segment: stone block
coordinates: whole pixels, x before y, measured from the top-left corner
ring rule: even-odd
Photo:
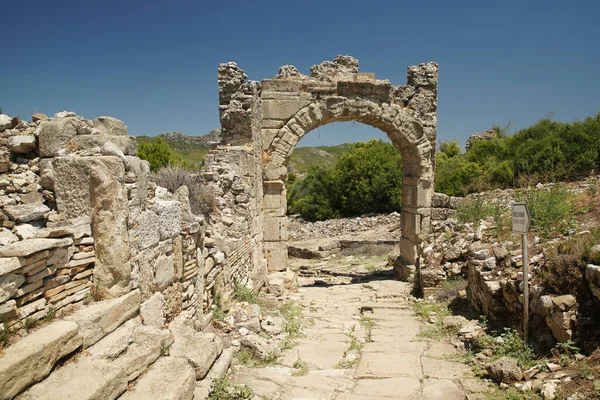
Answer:
[[[263,100],[262,103],[263,119],[269,119],[288,120],[298,112],[302,108],[308,105],[310,101],[298,98],[297,100]]]
[[[442,193],[434,193],[432,199],[432,207],[435,208],[449,208],[450,200],[450,196],[447,195]]]
[[[137,143],[135,137],[123,136],[88,135],[79,135],[72,138],[69,142],[69,146],[77,150],[90,150],[94,148],[102,148],[109,142],[116,146],[124,155],[133,156],[137,155]]]
[[[167,288],[174,280],[175,275],[174,264],[172,255],[167,256],[161,253],[156,260],[155,265],[155,281],[157,290],[161,291]]]
[[[0,147],[0,173],[9,171],[11,164],[11,153],[9,149],[5,147]]]
[[[80,121],[77,117],[68,117],[64,118],[57,118],[47,121],[42,122],[39,127],[39,156],[45,158],[57,156],[59,151],[65,148],[68,142],[77,135],[77,131]]]
[[[128,135],[128,131],[127,127],[122,121],[112,117],[101,116],[92,121],[93,127],[97,129],[104,135],[126,136]]]
[[[67,247],[73,244],[73,240],[70,238],[64,238],[60,239],[29,239],[9,244],[8,246],[0,247],[0,257],[26,257],[32,254],[46,250],[59,247]]]
[[[153,399],[176,400],[189,400],[193,399],[196,382],[194,370],[186,360],[175,357],[162,357],[152,365],[140,379],[132,390],[127,391],[124,395],[119,398],[122,400],[142,400]]]
[[[42,203],[38,203],[36,204],[25,204],[9,206],[5,206],[3,210],[5,214],[7,214],[11,220],[18,222],[27,222],[36,221],[44,218],[51,210],[47,206]]]
[[[269,242],[286,241],[288,237],[288,222],[287,217],[273,217],[265,216],[264,220],[263,241]]]
[[[107,169],[107,174],[120,183],[123,182],[125,171],[124,163],[118,157],[110,156],[97,156],[92,157],[58,157],[53,160],[54,176],[54,186],[58,211],[63,214],[68,218],[75,218],[83,216],[90,216],[91,207],[90,198],[90,181],[91,171],[95,168]]]
[[[285,271],[287,268],[287,262],[288,256],[287,247],[285,242],[264,242],[263,245],[264,255],[267,262],[268,271],[270,272]]]
[[[170,357],[182,358],[188,361],[192,366],[195,372],[195,376],[197,380],[204,378],[207,374],[214,362],[220,354],[219,347],[211,335],[195,331],[192,327],[184,326],[179,326],[172,330],[174,335],[174,342],[169,351]]]
[[[182,209],[180,201],[170,201],[158,200],[156,203],[156,209],[158,216],[159,231],[161,240],[169,239],[178,235],[181,231]]]
[[[0,399],[5,400],[12,399],[25,388],[45,378],[50,372],[58,360],[71,353],[81,346],[83,340],[78,334],[78,326],[75,322],[57,321],[38,330],[26,336],[4,350],[2,360],[0,364]]]
[[[144,324],[144,325],[151,326],[162,329],[166,323],[164,309],[165,305],[164,296],[159,292],[153,294],[150,298],[141,304],[140,309],[140,315]]]
[[[34,136],[18,135],[17,136],[13,136],[9,138],[8,143],[9,148],[13,153],[24,154],[28,153],[36,149],[36,139]]]
[[[157,214],[150,210],[145,210],[138,215],[135,228],[133,232],[138,241],[138,243],[141,249],[147,249],[156,246],[160,240],[160,229],[159,220]]]
[[[266,79],[262,81],[262,89],[263,93],[272,92],[299,92],[302,86],[302,80],[298,79]]]
[[[89,347],[117,328],[124,322],[136,315],[139,309],[141,300],[140,291],[135,290],[123,296],[108,300],[101,301],[96,303],[65,317],[66,320],[75,322],[79,327],[79,332],[83,339],[83,348]]]
[[[9,273],[0,277],[0,303],[4,302],[13,297],[19,288],[25,282],[25,278],[22,274]]]
[[[20,262],[18,257],[3,257],[1,258],[0,259],[0,277],[7,274],[12,272],[22,267],[22,263]]]

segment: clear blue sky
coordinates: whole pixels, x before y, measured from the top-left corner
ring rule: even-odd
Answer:
[[[440,140],[458,139],[463,146],[467,136],[513,119],[515,129],[528,126],[553,111],[557,120],[571,121],[598,113],[600,104],[600,0],[564,1],[452,1],[356,1],[350,0],[258,1],[160,1],[151,0],[59,1],[18,1],[4,3],[0,28],[2,59],[0,66],[0,105],[7,114],[28,117],[33,109],[51,115],[60,110],[71,110],[90,119],[107,114],[124,120],[132,135],[155,135],[172,130],[198,136],[218,126],[217,65],[222,62],[236,61],[254,81],[274,76],[282,64],[294,64],[305,74],[312,65],[340,54],[349,54],[359,59],[361,70],[404,85],[407,66],[429,61],[440,63],[438,134]],[[326,126],[306,136],[300,145],[324,145],[382,137],[378,131],[360,124],[339,123]]]

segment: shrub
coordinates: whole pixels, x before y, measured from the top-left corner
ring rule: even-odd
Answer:
[[[531,226],[535,228],[543,238],[547,238],[554,234],[559,234],[564,233],[574,224],[573,215],[573,208],[570,201],[571,195],[563,185],[556,184],[549,190],[529,190],[519,196],[521,200],[526,201],[530,212]]]
[[[172,194],[182,186],[187,186],[189,193],[190,207],[193,213],[198,214],[207,215],[215,211],[217,207],[216,197],[213,190],[205,184],[203,179],[198,174],[194,174],[182,167],[175,165],[169,165],[162,168],[152,175],[151,179],[158,185],[167,188]]]
[[[138,157],[149,162],[152,171],[156,171],[168,165],[174,156],[172,151],[167,142],[159,137],[154,140],[141,142],[138,147]]]
[[[490,216],[494,215],[495,211],[494,207],[487,204],[479,195],[474,195],[472,198],[465,202],[458,208],[457,212],[457,216],[458,220],[462,223],[474,223],[478,225],[482,219],[485,219]]]

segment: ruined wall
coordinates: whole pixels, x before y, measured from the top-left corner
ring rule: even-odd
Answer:
[[[149,181],[149,165],[135,156],[137,149],[135,138],[127,136],[127,128],[121,121],[108,117],[87,120],[72,113],[62,112],[51,118],[39,114],[29,123],[15,119],[0,128],[0,312],[12,331],[29,326],[36,320],[52,318],[100,299],[123,296],[133,290],[140,288],[142,302],[140,315],[146,324],[161,327],[183,310],[193,309],[199,318],[208,310],[204,264],[220,265],[226,260],[210,247],[203,247],[205,225],[204,218],[191,214],[187,188],[183,187],[173,194]]]

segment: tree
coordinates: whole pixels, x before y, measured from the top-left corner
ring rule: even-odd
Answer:
[[[163,167],[167,166],[173,160],[175,160],[174,154],[168,144],[162,138],[158,137],[153,141],[147,141],[139,143],[138,153],[138,157],[147,161],[150,163],[150,167],[152,171],[156,171]]]
[[[440,143],[440,151],[445,154],[450,158],[454,157],[460,154],[461,154],[462,151],[456,139],[451,140],[450,142],[446,141]]]

